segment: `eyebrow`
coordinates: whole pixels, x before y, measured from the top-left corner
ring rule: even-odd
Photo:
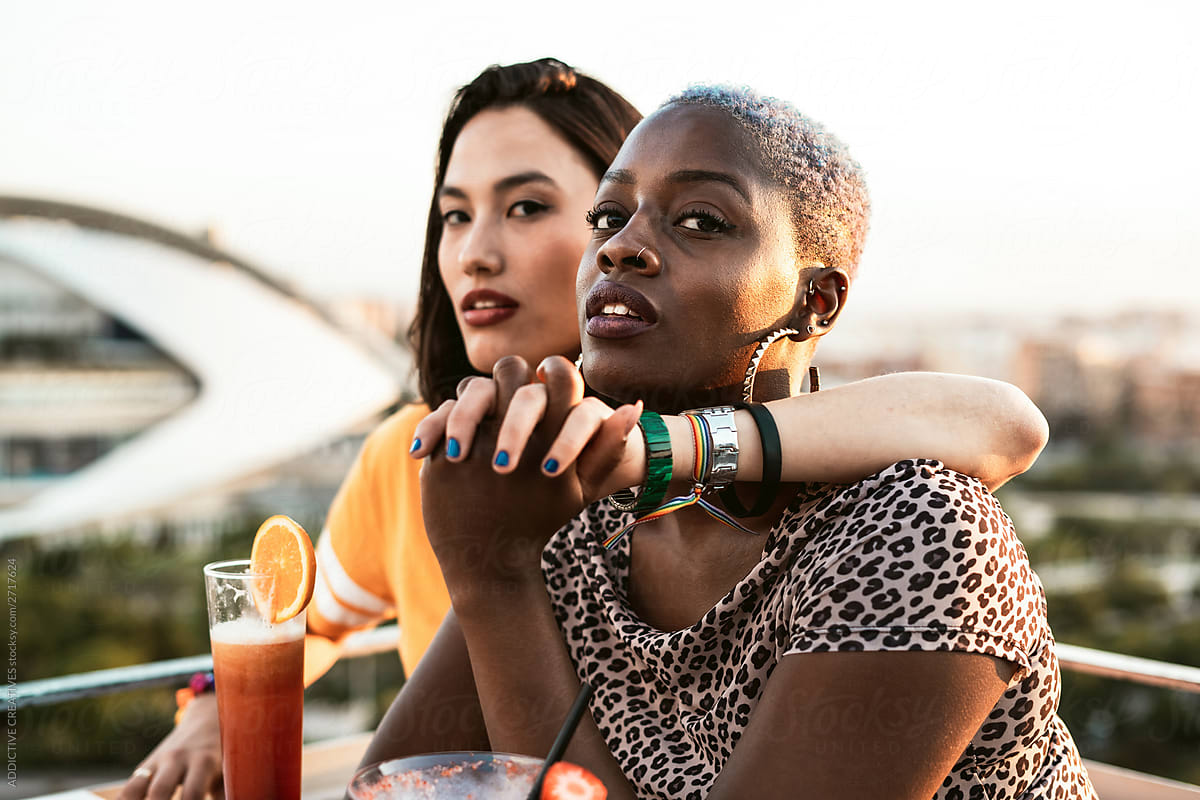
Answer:
[[[631,171],[621,169],[606,171],[601,179],[601,183],[609,182],[624,185],[631,185],[635,183],[635,179]]]
[[[544,183],[553,186],[557,186],[556,182],[549,176],[539,171],[532,170],[508,176],[499,180],[493,185],[492,190],[495,194],[500,194],[521,186],[532,183]],[[438,192],[438,197],[452,197],[460,199],[468,199],[465,191],[457,187],[444,185]]]
[[[681,170],[670,174],[667,179],[676,183],[718,182],[728,185],[749,203],[751,198],[745,188],[733,175],[716,171],[702,170]],[[636,182],[632,172],[622,169],[606,171],[601,181],[623,185],[632,185]]]
[[[669,180],[680,183],[713,182],[724,183],[732,188],[748,202],[750,202],[749,194],[739,181],[732,175],[720,172],[701,170],[683,170],[670,174]]]

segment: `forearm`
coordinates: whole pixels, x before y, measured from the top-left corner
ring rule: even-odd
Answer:
[[[948,468],[980,479],[991,489],[1026,470],[1041,451],[1047,435],[1045,420],[1030,400],[1016,387],[999,381],[962,375],[914,372],[893,374],[860,381],[818,393],[772,402],[767,405],[778,425],[783,446],[783,480],[844,482],[859,479],[901,459],[918,457],[941,460]],[[739,441],[745,445],[746,480],[758,480],[762,461],[757,434],[749,415],[739,422]]]
[[[471,666],[461,631],[451,610],[447,615],[428,650],[381,721],[359,766],[388,759],[431,752],[490,749],[479,706]]]
[[[340,643],[329,637],[314,633],[310,629],[305,636],[304,663],[304,681],[305,687],[309,687],[328,671],[339,658],[341,647]]]
[[[860,479],[904,458],[928,458],[942,461],[948,468],[978,478],[992,490],[1029,467],[1043,448],[1047,435],[1046,421],[1033,403],[1015,386],[990,379],[948,374],[913,372],[880,376],[817,392],[766,403],[777,425],[782,443],[782,482],[848,482]],[[738,481],[756,482],[762,478],[762,452],[757,427],[748,411],[735,413],[739,447]],[[629,437],[629,452],[604,486],[605,493],[642,483],[645,473],[645,452],[640,436]],[[674,476],[690,476],[694,459],[690,425],[680,416],[663,416],[671,437]]]
[[[480,703],[492,750],[544,756],[549,750],[581,686],[558,627],[545,587],[539,579],[493,588],[475,585],[467,599],[460,593],[456,598],[456,614],[469,650]],[[612,800],[636,797],[589,713],[584,715],[563,758],[588,768],[603,781]]]

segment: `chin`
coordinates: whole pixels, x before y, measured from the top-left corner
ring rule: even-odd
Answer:
[[[485,375],[491,375],[494,363],[509,352],[499,352],[493,347],[477,347],[468,349],[468,359],[475,370]]]
[[[565,343],[561,349],[546,350],[547,340],[532,342],[508,342],[500,346],[490,341],[486,347],[478,346],[468,350],[468,357],[473,367],[486,375],[491,375],[496,362],[507,356],[518,356],[524,359],[530,370],[535,370],[544,358],[556,355],[567,356],[571,351],[571,346]],[[572,355],[569,360],[574,360]]]
[[[695,374],[696,367],[678,367],[670,373],[642,365],[632,369],[612,359],[592,357],[591,364],[585,364],[583,374],[589,387],[604,397],[620,403],[631,403],[641,399],[648,410],[664,413],[675,413],[692,408],[732,403],[741,400],[741,375],[723,374],[719,376]]]
[[[602,396],[618,403],[625,404],[642,400],[647,410],[667,412],[684,407],[680,403],[688,392],[673,382],[658,380],[645,380],[649,375],[631,375],[627,370],[616,370],[603,368],[589,369],[585,364],[584,371],[585,381],[590,388]]]

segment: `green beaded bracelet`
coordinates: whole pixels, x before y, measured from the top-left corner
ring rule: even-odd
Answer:
[[[608,497],[612,505],[620,510],[640,514],[657,509],[662,503],[672,476],[673,460],[669,433],[659,413],[647,411],[641,414],[638,423],[646,444],[646,477],[639,493],[628,488],[614,493]]]

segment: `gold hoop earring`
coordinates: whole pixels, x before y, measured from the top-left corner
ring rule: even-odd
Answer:
[[[766,335],[758,344],[751,358],[744,377],[743,386],[743,402],[752,402],[754,383],[759,363],[769,347],[777,340],[786,336],[799,334],[798,330],[790,328],[780,328]]]

